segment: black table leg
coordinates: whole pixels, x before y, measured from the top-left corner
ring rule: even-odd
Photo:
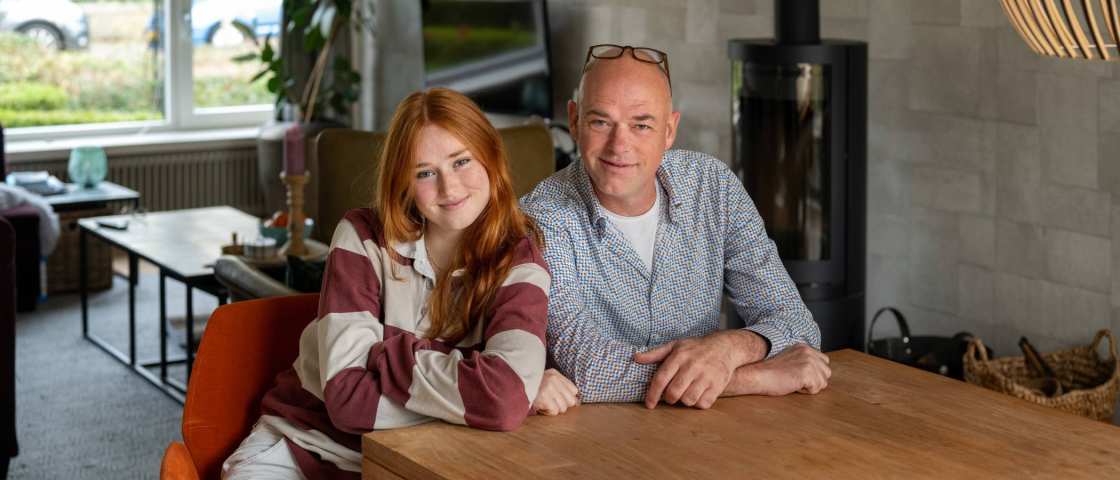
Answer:
[[[84,228],[79,227],[79,285],[81,308],[81,322],[82,334],[84,338],[88,338],[89,327],[88,324],[88,297],[87,274],[88,267],[87,250],[87,234]]]
[[[194,338],[193,331],[194,327],[193,306],[193,288],[189,282],[185,282],[186,292],[186,345],[187,349],[186,354],[187,358],[186,369],[186,376],[188,383],[192,371],[194,355]]]
[[[136,294],[135,290],[138,273],[138,257],[134,252],[128,251],[129,271],[128,277],[129,289],[129,355],[130,365],[134,367],[136,363]]]
[[[160,267],[159,278],[160,316],[159,322],[160,350],[160,360],[159,365],[161,382],[167,383],[167,316],[166,293],[166,271]]]

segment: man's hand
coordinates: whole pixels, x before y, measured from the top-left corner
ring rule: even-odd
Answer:
[[[538,393],[531,408],[539,414],[552,416],[564,413],[570,408],[579,404],[579,393],[577,387],[568,379],[555,369],[548,369],[544,372]]]
[[[743,365],[757,361],[766,356],[766,341],[756,333],[746,330],[725,330],[702,337],[676,340],[634,355],[636,363],[646,364],[661,363],[649,386],[645,401],[646,408],[655,408],[660,399],[670,404],[679,402],[685,405],[703,409],[710,408],[728,385],[736,369]]]
[[[727,395],[751,394],[781,396],[796,392],[815,394],[825,389],[831,376],[830,361],[827,355],[805,344],[797,344],[768,360],[744,366],[736,372],[733,384],[729,386]]]

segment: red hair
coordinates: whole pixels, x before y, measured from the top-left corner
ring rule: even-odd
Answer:
[[[459,139],[486,171],[490,183],[489,201],[479,216],[464,232],[450,265],[439,276],[430,298],[430,328],[425,336],[456,342],[463,338],[485,314],[512,265],[515,246],[528,236],[542,245],[541,233],[520,209],[511,183],[507,161],[500,136],[477,106],[464,95],[444,87],[412,93],[399,104],[391,122],[384,148],[380,157],[380,168],[374,208],[384,229],[387,245],[418,239],[423,233],[423,219],[415,204],[414,196],[416,152],[421,130],[428,125],[439,126]],[[451,273],[463,268],[463,273],[452,278]]]

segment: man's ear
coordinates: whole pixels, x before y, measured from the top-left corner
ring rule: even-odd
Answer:
[[[567,104],[568,116],[568,123],[570,134],[574,142],[578,137],[578,126],[579,120],[578,105],[570,99]]]
[[[675,140],[680,119],[680,112],[676,111],[672,111],[669,118],[666,130],[666,144],[665,149],[667,150],[672,147]]]

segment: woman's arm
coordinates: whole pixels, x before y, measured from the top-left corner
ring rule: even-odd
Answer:
[[[372,232],[363,230],[365,222],[347,216],[335,232],[320,301],[320,318],[313,340],[318,343],[318,366],[323,385],[322,397],[333,424],[342,430],[354,433],[411,425],[432,417],[485,429],[508,430],[520,425],[538,388],[544,364],[544,337],[549,276],[538,251],[529,244],[497,293],[483,337],[482,349],[456,349],[383,323],[380,285],[387,272],[381,271],[381,258],[370,258],[370,252],[384,254]]]
[[[404,333],[388,338],[373,349],[369,357],[368,370],[376,372],[382,391],[410,411],[450,422],[490,430],[512,430],[522,423],[539,388],[545,362],[545,338],[549,276],[537,249],[526,243],[519,258],[496,294],[483,335],[481,349],[453,349],[441,343]]]

